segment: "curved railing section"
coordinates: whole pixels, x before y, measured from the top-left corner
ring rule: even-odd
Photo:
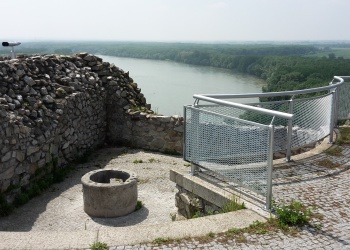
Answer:
[[[350,80],[349,76],[335,76],[329,86],[302,90],[279,92],[243,94],[197,94],[193,96],[195,100],[194,104],[184,107],[185,126],[184,141],[184,159],[192,163],[191,173],[195,174],[198,169],[204,169],[214,171],[229,180],[266,197],[266,206],[269,210],[271,205],[272,189],[272,166],[274,157],[283,156],[290,162],[293,151],[313,144],[329,135],[330,144],[333,142],[333,130],[337,119],[350,119],[350,100],[348,96],[350,85],[345,80]],[[239,103],[235,100],[240,99],[252,100],[252,98],[264,100],[269,99],[280,99],[275,101],[262,101]]]

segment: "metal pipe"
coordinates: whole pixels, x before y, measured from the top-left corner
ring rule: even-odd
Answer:
[[[227,106],[235,107],[241,109],[245,110],[252,111],[263,114],[274,116],[276,116],[287,119],[291,119],[293,118],[293,114],[290,114],[277,111],[270,110],[263,108],[251,106],[243,104],[230,102],[222,100],[215,99],[210,97],[199,95],[194,95],[193,97],[196,99],[210,102]]]
[[[343,84],[344,83],[344,79],[350,79],[350,77],[348,76],[334,76],[334,79],[338,80],[340,82],[327,86],[321,87],[302,90],[287,91],[281,92],[258,93],[237,94],[199,94],[197,95],[204,96],[219,99],[247,98],[258,97],[267,97],[282,96],[286,96],[304,94],[323,91],[331,89],[339,86]]]
[[[335,97],[334,104],[334,126],[337,127],[338,116],[339,102],[339,98],[340,88],[342,88],[342,86],[335,89],[335,94],[334,99]]]
[[[331,109],[330,125],[329,138],[329,143],[333,144],[333,138],[334,122],[335,124],[334,118],[335,106],[334,108],[335,102],[334,104],[335,100],[335,91],[332,92],[331,106],[330,111]]]
[[[183,160],[186,160],[186,123],[187,121],[186,116],[187,118],[186,113],[187,115],[186,110],[186,106],[184,106],[183,109],[184,118],[183,125]]]
[[[196,164],[198,163],[200,156],[200,154],[199,141],[203,139],[200,136],[200,131],[199,133],[200,127],[198,126],[193,126],[193,124],[198,125],[200,124],[199,119],[199,110],[195,110],[191,111],[191,119],[193,119],[194,120],[192,125],[191,128],[193,128],[195,133],[194,137],[191,138],[191,145],[189,146],[192,146],[191,151],[191,170],[190,174],[195,175],[199,168]],[[195,163],[193,162],[194,160],[195,162]]]
[[[268,170],[267,168],[268,173],[267,184],[266,203],[266,208],[267,210],[271,210],[272,194],[272,179],[273,163],[273,159],[274,141],[274,125],[270,125],[269,128],[269,137],[270,135],[269,141],[269,145],[268,164]]]
[[[289,162],[291,161],[291,156],[292,138],[292,134],[293,120],[289,120],[288,123],[287,135],[286,154],[286,161]],[[294,104],[293,96],[289,103],[289,113],[293,114]]]
[[[268,125],[266,125],[250,121],[241,119],[236,117],[225,115],[202,109],[200,111],[201,113],[205,113],[214,115],[218,117],[227,118],[227,119],[236,121],[243,122],[247,124],[259,127],[263,127],[264,128],[268,127]],[[187,107],[191,109],[195,109],[199,107],[188,106]]]

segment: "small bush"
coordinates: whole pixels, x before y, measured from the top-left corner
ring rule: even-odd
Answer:
[[[135,207],[135,211],[140,210],[143,206],[143,205],[142,201],[138,200],[136,206]]]
[[[306,224],[310,221],[312,213],[312,210],[308,208],[300,202],[296,201],[293,199],[289,205],[286,205],[278,206],[274,204],[274,208],[278,217],[279,221],[279,223],[282,227],[293,226],[302,226]]]
[[[133,162],[134,164],[143,163],[143,160],[134,160]]]

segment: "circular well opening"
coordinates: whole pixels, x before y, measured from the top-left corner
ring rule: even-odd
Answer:
[[[111,179],[121,180],[124,182],[128,179],[130,178],[130,174],[126,172],[122,171],[112,170],[106,170],[104,171],[96,172],[90,176],[90,180],[99,183],[110,183]]]

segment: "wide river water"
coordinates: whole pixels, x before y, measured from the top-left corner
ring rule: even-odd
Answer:
[[[146,98],[147,102],[151,104],[153,110],[159,114],[168,115],[183,115],[183,106],[194,103],[193,94],[220,94],[229,93],[233,94],[246,93],[262,93],[262,88],[265,84],[264,80],[249,75],[234,73],[229,70],[212,67],[190,65],[167,61],[128,58],[127,58],[98,55],[106,62],[113,63],[126,72],[129,71],[129,75],[137,84]],[[238,102],[244,102],[244,100],[234,100]]]

